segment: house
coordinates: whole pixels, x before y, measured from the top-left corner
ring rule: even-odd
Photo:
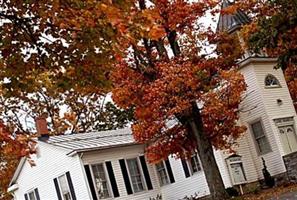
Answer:
[[[263,170],[263,158],[270,173],[279,181],[283,181],[283,179],[291,179],[296,180],[297,174],[290,170],[296,166],[297,157],[296,114],[293,102],[288,89],[282,69],[275,69],[277,62],[277,58],[269,58],[264,55],[254,55],[246,51],[244,57],[239,61],[240,71],[243,75],[247,86],[247,90],[243,102],[241,103],[240,122],[248,128],[247,132],[238,142],[237,154],[240,155],[244,172],[244,178],[246,183],[254,182],[263,179],[262,168]],[[238,11],[233,15],[221,15],[218,24],[218,30],[222,31],[226,31],[230,34],[236,35],[242,43],[238,31],[241,26],[250,22],[249,18],[242,11]],[[231,3],[227,0],[223,0],[222,8],[228,7]],[[233,185],[236,178],[231,175]]]
[[[38,141],[38,152],[34,157],[37,166],[31,167],[29,163],[22,159],[14,175],[10,184],[10,190],[14,195],[15,199],[37,200],[40,199],[78,200],[99,199],[116,199],[123,200],[127,199],[140,200],[154,198],[161,194],[164,199],[181,199],[186,196],[196,195],[203,196],[209,194],[207,184],[197,155],[195,155],[188,161],[177,160],[171,157],[163,161],[156,165],[147,163],[144,153],[144,145],[136,144],[129,128],[114,131],[94,132],[90,133],[47,137],[45,136],[40,137]],[[221,154],[218,150],[216,153],[218,163],[223,166],[221,168],[221,173],[228,176]],[[225,183],[228,187],[232,185],[226,176]]]
[[[144,145],[136,144],[129,129],[71,135],[47,137],[45,123],[41,119],[37,127],[41,135],[38,141],[38,152],[34,157],[36,167],[31,167],[28,162],[22,159],[11,181],[9,189],[17,200],[22,199],[29,200],[50,199],[68,200],[111,199],[124,200],[128,199],[139,200],[155,198],[160,195],[167,200],[174,200],[193,195],[204,196],[210,194],[198,156],[194,155],[188,160],[177,160],[171,157],[155,165],[147,163],[144,153]],[[297,179],[297,175],[292,168],[296,168],[297,158],[297,139],[296,132],[297,116],[282,70],[273,68],[276,64],[276,59],[263,56],[252,55],[247,51],[245,56],[240,62],[240,71],[243,75],[248,86],[244,100],[241,105],[240,119],[239,123],[247,126],[247,133],[238,140],[238,147],[236,147],[236,155],[231,155],[223,151],[215,151],[215,157],[226,188],[239,185],[243,193],[249,184],[256,183],[264,178],[262,172],[264,160],[269,172],[279,181],[290,179]],[[217,29],[227,31],[231,34],[236,35],[239,28],[244,24],[249,23],[248,17],[243,13],[239,11],[233,15],[221,15]],[[223,1],[223,7],[229,6],[229,1]]]

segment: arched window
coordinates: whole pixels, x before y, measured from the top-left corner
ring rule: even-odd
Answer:
[[[280,87],[280,84],[277,78],[274,76],[270,74],[268,74],[265,78],[265,86],[268,87]]]

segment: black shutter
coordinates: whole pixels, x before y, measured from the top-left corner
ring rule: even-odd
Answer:
[[[24,194],[25,200],[30,200],[28,198],[28,194]]]
[[[143,156],[138,157],[140,158],[140,160],[142,168],[146,182],[146,183],[148,190],[152,190],[153,188],[149,173],[145,159],[145,157]]]
[[[190,176],[190,172],[188,166],[187,161],[182,159],[181,161],[182,163],[183,168],[185,175],[186,178]]]
[[[37,188],[34,189],[35,195],[37,200],[41,200],[40,199],[39,193]]]
[[[109,161],[108,161],[104,164],[106,164],[106,167],[108,172],[109,178],[111,185],[113,193],[114,198],[115,197],[119,197],[120,196],[119,193],[116,180],[115,177],[112,165],[113,164]]]
[[[126,185],[126,190],[128,195],[133,193],[131,185],[128,174],[126,166],[125,161],[126,160],[123,159],[119,160],[119,161],[122,173],[124,179],[125,187]]]
[[[91,193],[93,200],[98,200],[97,197],[95,188],[92,177],[90,170],[90,169],[89,165],[84,165],[85,170],[87,178],[91,192]]]
[[[175,181],[171,166],[170,162],[168,159],[164,161],[166,162],[165,163],[167,170],[170,181],[170,183],[174,183]]]
[[[76,200],[76,197],[73,185],[70,174],[70,172],[66,172],[66,175],[70,191],[72,198],[72,200]]]
[[[55,178],[54,181],[56,191],[58,198],[58,200],[62,200],[62,198],[60,190],[58,183],[57,178]]]

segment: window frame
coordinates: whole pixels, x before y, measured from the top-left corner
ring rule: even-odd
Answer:
[[[189,160],[188,158],[188,164],[191,171],[191,173],[192,175],[198,173],[202,171],[202,169],[201,162],[197,153],[196,153],[192,155],[191,156]],[[194,157],[196,157],[197,160],[195,162],[196,168],[197,166],[197,171],[194,172],[192,164],[192,160],[190,160]],[[197,164],[198,161],[198,166]]]
[[[96,190],[96,195],[98,199],[109,199],[114,198],[113,193],[112,191],[110,182],[108,173],[107,172],[106,166],[104,162],[99,162],[97,163],[93,163],[89,164],[90,170],[90,171],[92,178],[93,184]],[[97,186],[95,180],[95,178],[93,170],[92,166],[93,167],[95,165],[99,165],[102,164],[103,169],[107,184],[107,188],[109,196],[109,197],[104,198],[100,198],[97,189],[98,191]]]
[[[273,88],[280,88],[281,86],[281,85],[278,79],[275,75],[269,74],[267,74],[264,79],[264,85],[266,89]],[[266,79],[269,77],[271,77],[275,79],[277,84],[275,85],[267,85],[266,83]]]
[[[62,198],[62,200],[65,200],[62,190],[61,183],[60,182],[60,178],[64,176],[66,181],[67,187],[69,191],[70,196],[70,200],[74,200],[73,199],[70,188],[66,174],[65,172],[64,174],[57,176],[57,180],[60,191],[60,194]]]
[[[25,193],[27,194],[28,200],[37,200],[36,194],[35,193],[35,189],[37,188],[34,188]],[[30,197],[30,193],[33,193],[34,197],[34,199],[31,199]]]
[[[129,180],[130,181],[133,194],[136,194],[147,191],[147,188],[145,179],[141,164],[139,160],[139,156],[135,156],[137,157],[129,157],[124,159],[126,164],[127,172],[128,172]],[[135,191],[134,186],[133,188],[133,183],[130,170],[129,171],[129,167],[128,160],[132,160],[135,159],[137,164],[138,169],[139,169],[141,181],[143,188],[143,190],[139,191]]]
[[[250,131],[251,131],[255,146],[256,146],[257,151],[258,155],[264,155],[269,153],[273,151],[272,150],[269,139],[268,139],[265,128],[263,122],[261,118],[258,118],[258,119],[251,121],[249,124]],[[253,124],[257,124],[255,123],[260,123],[262,129],[263,135],[260,137],[256,138],[253,128]],[[268,147],[268,150],[264,152],[262,152],[260,151],[260,147],[258,141],[260,139],[264,137],[266,139]]]
[[[166,164],[164,160],[160,161],[159,163],[155,164],[155,167],[158,178],[159,184],[161,187],[168,185],[172,182],[170,182],[169,174],[167,169]],[[168,182],[164,184],[161,180],[161,177],[157,165],[159,164],[162,163],[163,165],[163,167],[165,171],[167,181]]]

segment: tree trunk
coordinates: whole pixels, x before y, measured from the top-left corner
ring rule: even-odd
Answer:
[[[190,119],[189,124],[192,132],[196,138],[197,140],[197,146],[198,154],[200,158],[201,162],[206,178],[209,187],[211,198],[211,199],[216,200],[223,200],[228,199],[228,194],[226,193],[222,178],[217,164],[214,155],[213,149],[211,143],[204,133],[203,130],[203,124],[202,119],[199,108],[198,108],[196,103],[195,102],[192,106],[192,119]]]

